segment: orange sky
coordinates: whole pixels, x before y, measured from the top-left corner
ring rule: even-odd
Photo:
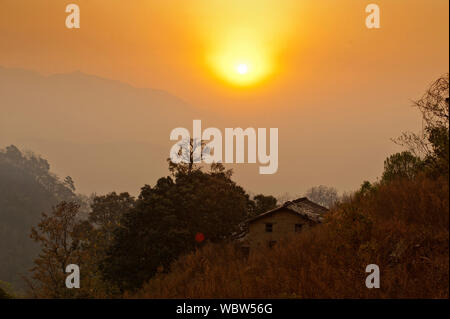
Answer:
[[[0,59],[2,65],[37,70],[44,73],[62,73],[77,70],[127,82],[140,87],[162,88],[202,106],[210,108],[217,103],[216,97],[256,98],[260,95],[287,93],[304,88],[304,82],[309,89],[328,80],[338,78],[342,86],[353,88],[355,76],[375,78],[383,78],[386,71],[392,74],[416,72],[422,74],[422,69],[445,68],[442,64],[448,56],[448,42],[444,40],[448,33],[448,0],[414,0],[378,1],[382,14],[382,29],[376,31],[366,29],[364,8],[370,2],[353,0],[293,1],[263,1],[259,0],[197,1],[156,1],[146,0],[124,1],[82,0],[74,1],[81,7],[81,30],[68,30],[64,26],[66,1],[42,0],[35,1],[17,0],[1,0],[0,19],[1,50]],[[235,92],[213,77],[205,62],[211,46],[220,46],[232,31],[241,29],[251,31],[269,44],[280,62],[279,71],[263,89],[256,92]],[[212,101],[202,91],[207,89]]]
[[[280,173],[261,182],[261,177],[242,172],[241,182],[253,190],[278,193],[302,191],[304,187],[320,184],[336,185],[342,190],[354,189],[362,179],[373,179],[380,174],[384,157],[396,149],[389,140],[404,130],[415,130],[421,125],[417,115],[410,107],[410,100],[417,98],[435,78],[448,71],[449,44],[448,39],[448,0],[389,0],[375,1],[381,8],[381,30],[370,30],[365,27],[365,7],[371,1],[343,0],[285,0],[271,1],[203,0],[168,1],[136,0],[132,1],[82,0],[65,1],[53,0],[0,0],[0,66],[34,70],[46,75],[77,71],[127,83],[137,87],[162,89],[185,101],[204,114],[208,126],[225,127],[278,127],[280,131]],[[220,50],[240,36],[266,54],[273,65],[273,72],[262,82],[250,87],[236,88],[218,76],[208,59],[213,52]],[[65,6],[70,2],[78,4],[81,10],[81,30],[65,29]],[[70,174],[62,162],[58,162],[57,150],[44,148],[39,152],[52,154],[55,160],[45,154],[60,172]],[[303,183],[296,191],[290,178],[295,178]],[[95,191],[81,181],[82,190]]]

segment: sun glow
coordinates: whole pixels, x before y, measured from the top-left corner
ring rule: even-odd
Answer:
[[[212,75],[229,86],[238,87],[254,87],[266,82],[273,78],[274,74],[282,71],[284,67],[284,61],[282,57],[289,46],[293,32],[298,33],[298,12],[304,12],[299,9],[299,0],[283,0],[282,4],[269,0],[229,0],[225,1],[217,0],[195,1],[195,23],[200,36],[204,42],[204,57],[205,66]]]
[[[216,49],[210,58],[210,64],[217,75],[231,84],[235,86],[246,86],[255,85],[269,76],[273,69],[273,65],[267,49],[261,44],[251,40],[252,37],[236,39],[235,38],[224,45]]]
[[[242,75],[247,73],[248,72],[248,68],[247,64],[239,64],[237,67],[237,71],[239,74],[243,74]]]

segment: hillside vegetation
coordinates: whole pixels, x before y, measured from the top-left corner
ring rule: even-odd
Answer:
[[[10,282],[18,290],[22,290],[25,286],[21,277],[27,274],[33,263],[33,258],[39,253],[39,247],[32,242],[29,237],[30,228],[38,223],[41,213],[48,210],[61,200],[73,200],[75,196],[72,189],[73,183],[69,177],[62,181],[50,171],[50,166],[46,160],[32,153],[23,152],[12,145],[0,150],[0,281]]]
[[[447,73],[431,85],[422,98],[415,103],[423,118],[424,128],[420,133],[405,133],[395,141],[409,149],[389,156],[384,163],[384,171],[380,180],[376,183],[364,182],[359,190],[342,200],[332,208],[323,224],[278,243],[273,249],[265,248],[255,252],[247,259],[239,254],[239,247],[232,245],[207,245],[173,263],[170,272],[157,274],[138,293],[129,295],[144,298],[272,298],[290,297],[295,298],[449,298],[449,186],[449,79]],[[379,265],[381,284],[379,289],[368,289],[365,284],[366,266],[372,264]]]
[[[272,249],[267,248],[257,252],[246,259],[241,256],[238,248],[233,245],[208,245],[180,259],[172,265],[170,274],[158,274],[134,297],[150,298],[381,298],[447,298],[449,293],[449,223],[448,180],[444,177],[435,180],[422,176],[412,181],[403,179],[368,190],[359,192],[334,209],[324,224],[282,242]],[[370,264],[376,264],[380,267],[381,289],[367,289],[365,285],[365,267]]]

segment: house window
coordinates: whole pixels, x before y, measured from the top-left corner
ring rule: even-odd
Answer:
[[[265,231],[268,232],[272,232],[273,230],[273,224],[271,223],[266,223],[265,226]]]
[[[277,241],[269,241],[268,244],[269,248],[273,248],[275,246],[276,242]]]
[[[295,224],[295,232],[300,232],[302,230],[302,226],[304,225],[301,224]]]

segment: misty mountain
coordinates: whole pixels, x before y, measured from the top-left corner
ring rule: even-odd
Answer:
[[[118,81],[108,80],[78,72],[46,76],[30,71],[0,67],[0,147],[12,144],[35,151],[51,159],[57,174],[74,176],[81,192],[123,190],[135,192],[143,185],[159,177],[167,172],[167,165],[164,160],[169,154],[170,147],[173,143],[169,139],[170,131],[178,126],[191,127],[196,114],[194,109],[182,100],[164,91],[138,88]]]

